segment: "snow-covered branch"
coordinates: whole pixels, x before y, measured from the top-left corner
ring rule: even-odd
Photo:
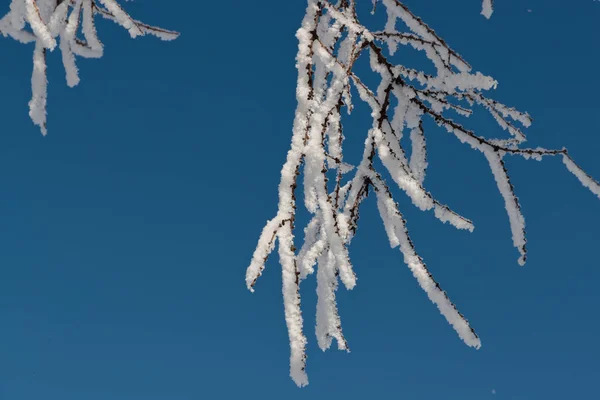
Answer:
[[[79,73],[75,62],[76,56],[87,58],[100,58],[103,54],[103,46],[97,35],[94,18],[98,15],[116,23],[127,29],[132,38],[148,34],[156,36],[163,40],[172,40],[178,37],[178,33],[145,24],[132,18],[124,11],[116,0],[12,0],[9,12],[0,19],[0,33],[5,36],[9,36],[22,43],[35,43],[32,83],[32,98],[29,104],[29,114],[33,122],[40,127],[43,134],[47,133],[46,120],[47,86],[46,63],[47,52],[55,49],[58,41],[66,74],[67,85],[73,87],[79,83]]]
[[[482,8],[481,15],[488,19],[492,16],[494,9],[494,0],[483,0],[482,4]]]
[[[360,206],[369,193],[375,193],[379,211],[391,246],[399,248],[407,265],[426,294],[467,345],[479,349],[481,342],[467,320],[457,309],[428,270],[410,238],[405,221],[383,175],[388,175],[420,211],[432,211],[436,218],[459,229],[474,230],[472,222],[447,206],[424,186],[427,167],[427,139],[424,122],[428,118],[459,140],[485,156],[505,203],[512,231],[513,241],[520,254],[519,263],[524,264],[526,259],[525,221],[504,161],[507,154],[539,160],[546,156],[562,156],[567,167],[583,184],[600,197],[600,184],[575,164],[565,149],[554,150],[525,147],[526,135],[522,130],[531,124],[531,116],[486,97],[486,92],[495,88],[497,83],[493,78],[473,71],[470,65],[425,23],[398,0],[380,0],[388,17],[383,30],[371,31],[360,22],[354,0],[308,0],[306,15],[297,34],[299,45],[297,57],[297,106],[290,149],[281,172],[278,212],[263,230],[246,276],[247,286],[252,292],[270,254],[277,246],[283,273],[283,291],[285,315],[291,346],[291,377],[298,386],[307,385],[305,345],[299,289],[300,282],[316,271],[318,300],[316,333],[320,348],[326,351],[336,339],[339,349],[348,350],[348,345],[343,334],[335,296],[339,280],[350,290],[356,285],[357,279],[349,256],[348,245],[357,232]],[[352,112],[353,92],[371,109],[372,124],[367,134],[362,160],[356,165],[351,165],[344,159],[342,111]],[[469,129],[461,121],[473,114],[475,106],[488,112],[509,137],[494,139],[482,136]],[[424,54],[436,69],[433,75],[391,61],[398,46],[408,46]],[[304,242],[298,254],[295,239],[297,189],[302,177],[304,206],[312,216],[305,230]],[[356,61],[368,56],[372,72],[380,79],[377,87],[369,87],[361,77]],[[410,135],[410,159],[400,141],[404,134]],[[386,173],[377,170],[380,161]],[[491,6],[491,2],[484,2],[484,10]],[[459,119],[450,118],[453,112]]]

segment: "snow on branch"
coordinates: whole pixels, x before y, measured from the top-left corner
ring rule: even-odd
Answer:
[[[467,320],[457,309],[426,267],[410,237],[403,216],[383,175],[388,175],[421,211],[432,211],[436,218],[459,229],[474,230],[472,222],[447,206],[424,186],[427,167],[427,137],[423,122],[428,118],[486,158],[505,203],[514,243],[520,254],[519,263],[524,264],[526,259],[525,221],[504,161],[507,154],[539,160],[546,156],[562,156],[567,169],[600,198],[600,184],[575,164],[565,149],[555,150],[523,147],[526,137],[522,129],[531,125],[531,116],[486,97],[486,93],[498,84],[493,78],[473,71],[470,65],[425,23],[398,0],[381,0],[387,16],[387,23],[382,31],[370,30],[359,21],[354,0],[309,0],[306,14],[297,35],[299,41],[297,59],[297,105],[290,148],[281,172],[278,212],[263,230],[246,276],[247,288],[253,291],[271,252],[277,248],[283,273],[283,291],[285,318],[289,334],[291,377],[299,387],[308,384],[306,369],[306,338],[304,334],[299,288],[300,282],[316,271],[317,287],[316,335],[320,348],[326,351],[336,339],[339,349],[348,350],[335,297],[339,280],[349,290],[357,284],[357,278],[350,260],[348,245],[357,232],[360,206],[370,193],[376,194],[378,207],[391,247],[398,247],[417,282],[466,344],[475,348],[482,346],[480,340]],[[372,125],[367,134],[362,159],[356,166],[344,161],[342,111],[353,112],[352,96],[354,92],[371,110]],[[452,113],[463,119],[472,115],[474,106],[487,110],[509,138],[492,139],[479,135],[451,117]],[[433,65],[435,73],[429,74],[392,61],[392,56],[399,46],[407,46],[424,54]],[[298,253],[295,238],[297,197],[300,182],[303,186],[304,205],[312,217],[305,229],[304,242]],[[369,87],[360,77],[356,63],[363,55],[368,58],[373,74],[380,79],[377,87]],[[404,134],[410,135],[410,158],[400,141]]]
[[[494,0],[483,0],[482,5],[482,9],[481,13],[485,18],[490,19],[494,11],[493,6],[494,8]]]
[[[114,22],[127,29],[132,38],[148,34],[156,36],[163,40],[172,40],[178,37],[179,33],[148,25],[134,19],[125,12],[116,0],[12,0],[9,12],[0,19],[0,33],[5,37],[9,36],[22,43],[35,43],[34,64],[32,79],[32,97],[29,103],[29,114],[34,124],[39,126],[43,134],[47,134],[46,121],[47,87],[46,62],[47,52],[57,48],[57,40],[66,74],[66,80],[69,87],[76,86],[80,81],[77,67],[75,61],[77,56],[88,58],[100,58],[103,54],[103,46],[97,35],[94,18],[98,15]]]

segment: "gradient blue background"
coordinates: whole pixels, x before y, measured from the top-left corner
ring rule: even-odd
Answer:
[[[58,52],[49,55],[49,137],[43,138],[27,117],[32,48],[1,37],[0,75],[0,400],[166,400],[255,398],[268,399],[555,399],[596,398],[600,355],[598,306],[600,202],[566,171],[559,160],[534,161],[507,160],[527,220],[530,260],[525,269],[518,266],[502,201],[485,159],[441,130],[428,129],[431,166],[426,184],[438,197],[475,221],[475,233],[458,232],[417,210],[398,194],[416,245],[439,281],[473,324],[484,342],[479,352],[464,346],[411,277],[397,250],[390,250],[372,198],[363,207],[360,232],[350,248],[360,284],[353,292],[339,291],[339,306],[352,354],[319,351],[314,338],[315,277],[303,285],[310,385],[300,391],[288,377],[288,346],[282,308],[280,269],[276,259],[271,259],[254,295],[245,290],[244,273],[263,223],[275,213],[279,172],[288,147],[295,104],[295,33],[305,9],[305,1],[164,2],[141,0],[124,5],[138,19],[182,31],[181,39],[167,44],[150,37],[131,41],[124,30],[104,20],[97,25],[107,52],[102,60],[78,60],[83,82],[75,89],[66,88]],[[600,4],[591,0],[498,0],[490,22],[479,15],[480,1],[409,0],[405,1],[480,71],[493,75],[501,83],[493,97],[530,112],[536,120],[529,132],[532,146],[568,147],[577,161],[596,177],[600,177],[599,73]],[[346,126],[350,154],[359,152],[369,120],[364,113]],[[500,132],[491,118],[480,116],[471,123],[483,133],[495,136]]]

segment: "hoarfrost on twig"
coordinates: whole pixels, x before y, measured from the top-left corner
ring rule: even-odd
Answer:
[[[488,19],[492,16],[494,10],[493,8],[494,4],[494,0],[483,0],[482,4],[482,8],[481,15]]]
[[[343,333],[335,295],[340,280],[348,290],[356,286],[357,280],[347,248],[357,231],[360,205],[370,193],[375,193],[378,207],[391,247],[399,247],[405,262],[421,287],[466,344],[475,348],[482,346],[480,340],[467,320],[457,309],[426,267],[409,235],[404,217],[374,159],[379,159],[386,172],[419,210],[432,211],[436,218],[457,228],[472,231],[474,227],[471,221],[445,205],[424,186],[427,169],[427,140],[423,122],[429,119],[485,157],[505,203],[514,244],[520,254],[519,264],[526,262],[525,221],[504,161],[507,154],[539,160],[547,156],[562,156],[567,168],[588,188],[600,198],[600,184],[575,164],[565,149],[557,150],[525,147],[526,135],[522,130],[532,123],[529,115],[491,99],[484,93],[497,87],[497,81],[476,71],[432,29],[398,0],[380,0],[387,14],[387,23],[382,31],[370,30],[359,21],[354,0],[309,0],[306,14],[297,35],[299,43],[297,57],[297,106],[290,149],[282,169],[277,214],[264,227],[246,275],[246,284],[252,292],[270,254],[277,246],[282,267],[284,307],[291,349],[290,365],[292,378],[299,387],[308,384],[306,369],[306,338],[304,334],[299,289],[300,283],[316,270],[318,296],[316,336],[321,349],[328,349],[335,338],[339,349],[349,350]],[[362,160],[352,167],[344,160],[342,110],[352,113],[351,94],[354,90],[371,110],[372,124],[366,136]],[[450,117],[452,113],[464,118],[473,114],[473,105],[489,112],[509,138],[493,139],[482,137]],[[390,61],[398,46],[408,46],[424,54],[435,67],[435,74],[430,74]],[[301,174],[305,206],[311,216],[300,251],[296,253],[295,236],[297,189]],[[368,57],[372,71],[379,79],[378,87],[371,89],[359,76],[354,64],[364,54]],[[406,133],[410,138],[411,153],[409,158],[400,140]],[[492,2],[488,0],[484,2],[485,16],[491,15]]]
[[[145,24],[130,17],[115,0],[12,0],[9,12],[0,19],[0,33],[5,36],[9,36],[22,43],[35,43],[32,82],[32,98],[29,104],[30,110],[29,114],[34,124],[39,126],[43,134],[47,134],[46,119],[47,87],[46,60],[47,52],[56,49],[58,40],[66,75],[67,86],[74,87],[80,80],[76,62],[76,56],[87,58],[100,58],[103,54],[103,46],[97,35],[94,17],[99,16],[115,22],[127,29],[132,38],[148,34],[156,36],[163,40],[172,40],[178,37],[179,33]],[[27,30],[28,24],[32,31]]]

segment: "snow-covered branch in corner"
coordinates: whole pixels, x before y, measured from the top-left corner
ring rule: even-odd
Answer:
[[[68,86],[73,87],[79,83],[79,75],[75,60],[77,56],[88,58],[100,58],[103,54],[103,46],[97,35],[95,21],[97,16],[113,21],[126,29],[132,38],[148,34],[156,36],[163,40],[172,40],[178,37],[179,33],[147,25],[130,17],[121,7],[116,0],[11,0],[9,12],[0,19],[0,33],[5,36],[9,36],[22,43],[34,43],[35,47],[34,51],[32,85],[32,98],[29,104],[29,114],[33,122],[40,127],[43,134],[47,133],[46,120],[47,85],[46,66],[47,52],[53,50],[58,46],[61,52]]]
[[[291,377],[299,387],[308,384],[306,370],[306,338],[304,334],[299,287],[300,282],[316,271],[318,295],[316,333],[319,346],[325,351],[336,340],[339,349],[348,350],[336,301],[338,280],[349,290],[355,287],[357,278],[350,260],[348,245],[357,232],[360,206],[369,193],[376,196],[378,209],[391,246],[398,247],[406,264],[423,290],[468,347],[480,348],[481,341],[467,320],[457,309],[429,271],[410,237],[405,220],[384,176],[389,176],[420,210],[432,212],[437,219],[458,229],[473,231],[473,222],[447,206],[425,187],[424,181],[428,164],[425,120],[430,119],[461,142],[483,155],[489,164],[509,217],[514,245],[520,253],[519,264],[525,264],[526,257],[525,221],[504,161],[507,155],[539,160],[549,156],[561,156],[568,169],[595,194],[600,196],[600,185],[575,164],[565,149],[556,150],[523,147],[527,135],[521,129],[531,124],[531,116],[486,97],[486,93],[498,84],[493,78],[473,71],[469,64],[427,25],[398,0],[381,0],[388,19],[383,30],[371,30],[359,21],[355,0],[309,0],[306,14],[297,35],[299,43],[297,58],[297,106],[290,149],[281,172],[278,212],[264,227],[246,275],[246,285],[252,292],[271,252],[277,247],[283,274],[283,291],[285,318],[289,334],[291,353]],[[372,124],[366,135],[362,159],[355,165],[349,165],[344,158],[343,145],[342,109],[351,112],[354,93],[371,109]],[[474,105],[487,110],[506,133],[507,138],[492,139],[479,135],[460,122],[472,114]],[[408,46],[424,54],[434,66],[435,74],[430,74],[390,60],[399,46]],[[297,253],[295,238],[297,187],[303,183],[304,205],[312,217],[305,228],[304,242]],[[366,57],[379,83],[377,87],[369,87],[361,78],[355,64],[362,57]],[[409,156],[400,141],[407,134],[412,148]],[[377,171],[380,163],[385,171]]]

